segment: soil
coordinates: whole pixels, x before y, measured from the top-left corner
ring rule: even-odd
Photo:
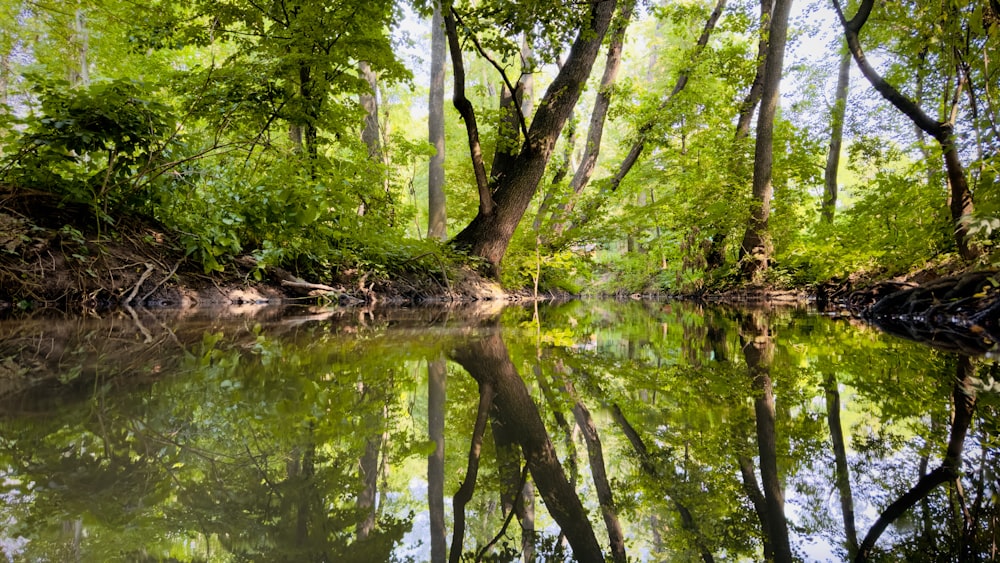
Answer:
[[[470,270],[449,273],[447,280],[441,273],[386,280],[355,269],[326,280],[306,280],[279,268],[264,269],[259,282],[254,274],[259,269],[251,256],[240,256],[228,264],[223,272],[205,273],[198,262],[186,256],[177,236],[164,227],[146,219],[125,218],[112,225],[101,224],[88,207],[65,204],[51,194],[18,192],[0,195],[0,313],[43,308],[82,312],[105,310],[126,306],[158,308],[226,307],[266,303],[381,303],[460,302],[509,299],[500,286]]]

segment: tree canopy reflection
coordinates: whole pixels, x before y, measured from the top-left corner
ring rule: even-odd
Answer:
[[[574,303],[529,310],[512,308],[486,318],[445,311],[402,320],[380,312],[352,318],[324,315],[195,325],[144,318],[141,331],[127,317],[54,329],[51,323],[8,325],[2,343],[4,374],[50,371],[60,379],[5,386],[0,452],[2,491],[0,546],[14,560],[202,560],[393,561],[632,560],[857,560],[970,561],[995,559],[997,476],[996,364],[936,350],[861,327],[795,311],[730,311],[675,303]]]

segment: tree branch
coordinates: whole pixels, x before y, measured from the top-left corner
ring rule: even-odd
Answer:
[[[474,33],[469,33],[469,37],[475,46],[478,53],[498,71],[504,83],[515,98],[516,99],[518,90],[510,80],[505,71],[485,50]],[[525,117],[522,111],[520,103],[514,104],[520,128],[522,133],[526,138],[528,132]],[[449,9],[459,25],[466,27],[461,17],[453,6]]]
[[[678,79],[670,93],[657,107],[657,114],[661,113],[686,86],[689,80],[692,68],[706,46],[712,32],[726,5],[727,0],[718,0],[704,27],[702,32],[697,41],[691,57],[691,66],[680,71]],[[644,149],[649,134],[656,125],[656,121],[651,120],[641,125],[638,131],[639,135],[626,157],[620,165],[618,170],[611,180],[610,191],[614,192],[637,161]]]
[[[444,16],[445,29],[452,61],[454,77],[454,88],[453,103],[465,122],[473,167],[479,195],[479,214],[485,216],[492,215],[495,205],[485,170],[478,128],[473,106],[465,94],[465,80],[466,76],[461,47],[458,36],[456,21],[453,10],[449,9]]]
[[[465,479],[453,497],[454,517],[453,539],[449,556],[449,563],[458,563],[461,559],[465,529],[465,506],[472,498],[478,474],[479,462],[483,439],[489,411],[493,403],[494,388],[491,382],[480,383],[480,400],[471,442]]]

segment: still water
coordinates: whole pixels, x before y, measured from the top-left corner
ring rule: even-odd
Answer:
[[[967,561],[995,559],[1000,496],[997,413],[1000,379],[995,361],[947,353],[852,322],[794,310],[735,310],[662,302],[575,302],[505,310],[266,310],[237,315],[125,312],[103,318],[33,319],[0,323],[0,552],[11,561],[605,561],[842,561],[859,555],[873,560]]]

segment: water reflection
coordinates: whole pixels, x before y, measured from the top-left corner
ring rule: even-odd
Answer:
[[[11,560],[347,561],[572,560],[584,561],[847,560],[971,561],[996,559],[997,473],[997,364],[895,338],[869,328],[795,311],[732,311],[681,304],[576,302],[530,310],[511,308],[492,313],[454,311],[310,311],[234,317],[162,318],[144,312],[105,319],[42,320],[0,324],[0,474],[0,547]]]

